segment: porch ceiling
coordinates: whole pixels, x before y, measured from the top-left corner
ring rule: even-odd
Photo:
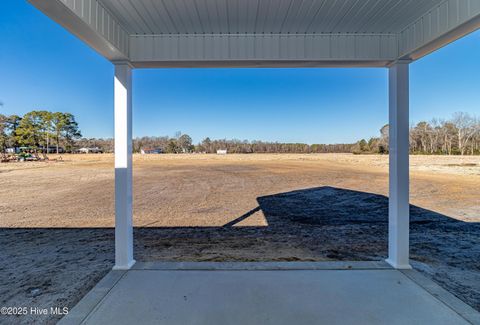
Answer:
[[[111,61],[121,60],[131,62],[134,67],[204,66],[385,66],[399,59],[415,60],[458,38],[480,27],[480,0],[251,0],[28,0],[34,5],[87,43]]]
[[[346,33],[399,33],[405,27],[442,2],[438,0],[401,1],[395,0],[348,0],[340,1],[310,0],[306,1],[290,0],[237,0],[233,1],[221,0],[165,0],[161,1],[141,0],[134,1],[126,0],[100,0],[107,10],[115,15],[130,34],[272,34]]]

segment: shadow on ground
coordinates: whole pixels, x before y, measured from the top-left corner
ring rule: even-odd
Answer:
[[[137,259],[158,259],[223,261],[228,260],[329,260],[376,260],[386,258],[387,250],[388,208],[388,196],[331,187],[318,187],[265,196],[257,198],[258,206],[221,227],[136,228],[136,247],[142,251],[137,253]],[[453,253],[457,250],[471,248],[480,237],[480,228],[478,223],[467,223],[411,204],[410,213],[412,256],[415,260],[428,262],[430,254],[425,251],[440,252],[444,246]],[[258,211],[262,211],[268,223],[267,227],[250,227],[237,225]]]
[[[379,260],[387,257],[388,198],[381,195],[331,187],[318,187],[258,197],[258,207],[235,219],[222,227],[134,228],[135,258],[140,261],[166,260],[185,261],[308,261],[331,260]],[[2,228],[0,232],[1,287],[0,294],[2,306],[32,305],[61,306],[72,306],[113,266],[114,252],[114,232],[112,228],[53,229],[10,229]],[[413,265],[475,308],[480,310],[480,224],[462,222],[444,215],[412,205],[410,209],[411,217],[411,256]],[[244,227],[237,224],[260,210],[265,216],[269,226],[259,227]]]

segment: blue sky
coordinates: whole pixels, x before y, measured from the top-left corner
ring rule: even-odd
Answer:
[[[190,134],[196,143],[204,137],[314,143],[332,143],[351,142],[377,135],[379,128],[387,122],[387,69],[174,69],[134,70],[134,136],[153,135],[173,135],[177,131]],[[34,109],[71,112],[76,116],[85,137],[113,137],[113,65],[26,2],[18,0],[1,0],[0,5],[0,99],[4,104],[0,109],[2,114],[22,114]],[[416,62],[411,65],[411,121],[429,120],[434,117],[449,118],[455,111],[464,111],[479,116],[480,109],[480,32],[476,32]]]

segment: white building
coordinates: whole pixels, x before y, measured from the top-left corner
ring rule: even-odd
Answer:
[[[14,154],[19,152],[19,149],[17,148],[9,147],[11,148],[7,148],[6,147],[5,152],[10,154]]]
[[[77,152],[80,153],[86,154],[93,153],[103,153],[103,150],[97,147],[91,147],[93,148],[86,147],[85,147],[78,149]]]
[[[163,151],[159,148],[143,148],[140,150],[141,154],[161,154],[162,152]]]

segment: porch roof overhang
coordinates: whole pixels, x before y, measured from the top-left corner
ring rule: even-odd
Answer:
[[[179,67],[386,67],[399,60],[416,60],[480,27],[480,0],[322,0],[121,0],[28,0],[35,6],[112,62],[124,61],[136,68]]]

